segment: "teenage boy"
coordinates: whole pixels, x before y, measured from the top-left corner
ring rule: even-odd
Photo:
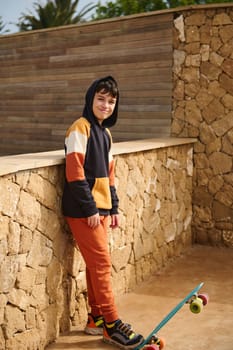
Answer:
[[[65,144],[66,160],[66,176],[62,203],[63,211],[72,233],[86,264],[86,276],[88,296],[90,311],[85,331],[89,334],[103,334],[103,341],[115,344],[119,347],[126,349],[133,349],[142,342],[143,338],[140,334],[136,334],[128,323],[123,323],[119,317],[111,285],[111,263],[108,245],[108,238],[107,231],[109,222],[112,228],[119,227],[118,200],[114,183],[114,163],[111,152],[112,138],[108,128],[113,126],[117,120],[119,96],[118,86],[113,77],[107,76],[93,82],[87,91],[82,117],[75,121],[66,132]]]

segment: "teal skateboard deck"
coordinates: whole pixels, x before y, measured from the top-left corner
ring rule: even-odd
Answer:
[[[199,305],[193,305],[193,310],[192,307],[192,298],[197,298],[197,294],[202,287],[204,283],[202,282],[193,289],[183,300],[174,307],[150,333],[139,346],[135,347],[134,350],[139,350],[144,348],[144,346],[146,350],[147,347],[154,335],[156,335],[165,324],[183,307],[186,303],[190,303],[190,308],[192,312],[196,313],[200,312]],[[203,298],[205,298],[205,300],[203,303],[204,306],[207,302],[207,296],[203,295]],[[197,307],[196,311],[195,307]]]

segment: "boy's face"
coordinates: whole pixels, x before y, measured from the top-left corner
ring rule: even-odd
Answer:
[[[103,90],[100,91],[95,93],[94,99],[93,102],[93,112],[99,123],[102,124],[103,121],[112,115],[113,112],[116,104],[117,99],[113,97],[112,96],[110,93],[103,93]]]

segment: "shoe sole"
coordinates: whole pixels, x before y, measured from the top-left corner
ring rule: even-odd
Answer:
[[[112,344],[116,346],[121,349],[127,350],[129,349],[133,350],[134,349],[141,344],[144,340],[141,341],[135,344],[130,345],[126,346],[117,342],[116,342],[110,338],[109,339],[104,337],[103,338],[103,342],[107,343],[108,344]]]
[[[101,328],[90,328],[86,327],[84,330],[85,333],[91,335],[103,335],[103,329]]]

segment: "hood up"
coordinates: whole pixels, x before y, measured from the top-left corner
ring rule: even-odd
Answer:
[[[92,109],[94,97],[96,90],[98,84],[102,81],[110,79],[116,83],[117,84],[115,80],[112,76],[108,76],[104,77],[94,81],[90,87],[88,88],[85,99],[85,104],[83,112],[83,115],[92,125],[93,123],[98,124],[98,122],[94,114]],[[120,92],[118,92],[116,104],[113,112],[111,116],[104,120],[102,124],[102,127],[110,127],[114,126],[117,120],[118,113],[119,93]]]

